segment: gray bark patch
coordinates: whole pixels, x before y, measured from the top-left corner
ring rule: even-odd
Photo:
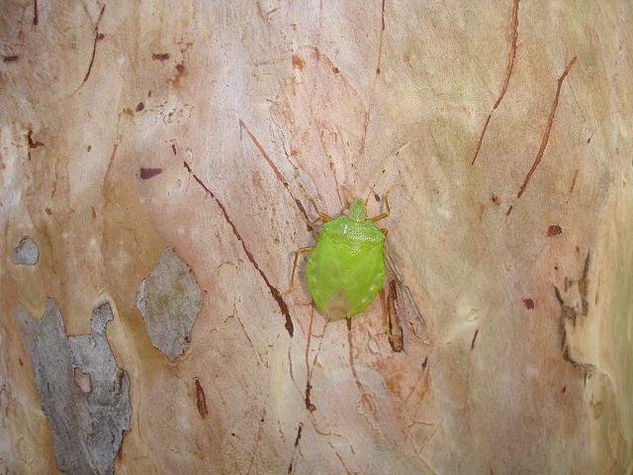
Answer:
[[[202,305],[202,293],[190,268],[172,249],[168,247],[155,267],[139,286],[137,296],[137,306],[144,319],[147,331],[154,346],[160,350],[172,360],[184,353],[188,346],[190,333]]]
[[[11,258],[13,263],[17,265],[34,265],[38,262],[39,256],[39,250],[37,245],[33,239],[28,236],[24,236],[20,241],[17,247],[13,250]]]
[[[129,398],[129,380],[126,372],[118,367],[106,337],[105,330],[107,323],[114,318],[110,306],[107,302],[95,308],[91,316],[91,334],[67,338],[61,315],[53,300],[49,299],[47,307],[41,319],[34,319],[21,304],[16,307],[16,316],[34,368],[36,385],[41,399],[43,408],[52,426],[55,450],[58,468],[62,471],[73,473],[108,474],[113,472],[114,460],[120,448],[124,431],[129,430],[132,409]]]

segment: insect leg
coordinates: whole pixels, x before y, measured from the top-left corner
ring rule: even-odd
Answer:
[[[388,228],[380,228],[380,230],[384,235],[386,238],[388,234]]]
[[[319,217],[317,219],[310,223],[311,224],[315,223],[320,220],[324,223],[325,223],[334,219],[333,218],[325,213],[320,211],[312,198],[309,198],[312,205],[316,212]]]
[[[385,195],[384,198],[385,205],[387,209],[387,211],[380,214],[374,217],[370,218],[369,219],[374,223],[388,217],[390,214],[390,208],[387,195]]]
[[[302,247],[296,250],[295,253],[292,271],[291,273],[290,286],[287,292],[287,293],[291,293],[293,289],[294,285],[294,278],[297,264],[299,255],[303,253],[311,251],[315,247],[311,246],[313,247]]]
[[[308,223],[312,226],[318,223],[319,222],[325,223],[333,219],[334,218],[329,217],[329,216],[319,212],[319,217],[318,217]]]

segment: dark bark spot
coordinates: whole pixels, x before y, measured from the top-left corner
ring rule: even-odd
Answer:
[[[473,350],[475,346],[475,343],[479,332],[479,328],[478,330],[477,328],[473,336],[471,343],[470,349]]]
[[[553,237],[562,234],[562,228],[558,225],[551,225],[548,227],[547,234],[546,232],[547,237]]]
[[[140,171],[140,178],[143,179],[148,179],[153,177],[163,172],[162,168],[141,168]]]
[[[298,68],[296,69],[302,70],[304,66],[305,63],[304,62],[300,57],[296,55],[292,55],[292,61],[293,67]]]
[[[207,416],[208,412],[205,393],[203,388],[198,378],[195,378],[196,392],[196,402],[198,411],[201,417],[204,418]]]

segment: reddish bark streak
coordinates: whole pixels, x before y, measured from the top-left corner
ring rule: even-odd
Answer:
[[[347,324],[348,333],[349,353],[349,360],[352,373],[356,384],[361,394],[365,393],[364,392],[363,387],[360,381],[357,373],[355,367],[353,357],[353,347],[352,343],[353,339],[352,337],[351,322],[351,318],[346,318]]]
[[[478,142],[473,158],[470,165],[474,165],[474,164],[479,152],[482,145],[483,139],[489,123],[492,116],[490,112],[487,118],[479,138]]]
[[[289,464],[288,471],[289,475],[293,470],[293,465],[297,450],[301,437],[303,425],[304,424],[300,423],[298,428],[296,437],[294,443],[294,448],[291,460]]]
[[[516,55],[518,35],[518,14],[519,0],[514,0],[511,13],[511,21],[510,38],[511,44],[508,53],[505,78],[503,86],[498,98],[494,105],[493,110],[497,108],[501,102],[507,90]]]
[[[33,139],[33,134],[32,130],[29,130],[27,136],[28,144],[31,149],[37,148],[43,146],[44,144],[36,139]]]
[[[583,273],[582,278],[578,281],[579,293],[581,297],[581,301],[582,315],[585,316],[588,314],[588,300],[587,296],[588,290],[588,275],[590,263],[590,252],[588,252],[585,261],[583,269]]]
[[[386,30],[385,29],[384,10],[385,12],[385,0],[383,0],[382,3],[382,31]]]
[[[95,33],[92,52],[91,59],[86,73],[81,84],[79,86],[75,91],[79,90],[88,79],[95,60],[97,43],[103,36],[100,36],[98,29],[106,5],[104,4],[102,7],[99,15],[94,29]]]
[[[576,182],[577,177],[579,172],[579,169],[576,169],[573,176],[569,191],[569,194],[572,194],[574,190]]]
[[[252,253],[247,247],[245,242],[230,218],[224,205],[216,196],[192,170],[188,163],[184,160],[183,165],[189,173],[195,180],[214,200],[220,209],[226,221],[230,226],[234,235],[240,243],[244,251],[252,265],[262,278],[269,289],[271,294],[277,303],[281,312],[285,316],[286,322],[285,327],[292,338],[294,331],[294,327],[289,310],[279,290],[271,284],[268,278],[259,266]]]
[[[479,328],[478,330],[477,328],[473,336],[471,343],[470,349],[473,350],[475,346],[475,343],[479,332]]]
[[[490,113],[489,113],[479,138],[478,143],[471,163],[471,167],[475,162],[483,142],[484,136],[492,116],[493,111],[497,109],[506,93],[508,87],[514,64],[516,54],[518,35],[518,14],[519,0],[514,0],[512,5],[510,25],[510,46],[508,52],[504,82],[498,97]]]
[[[251,140],[257,149],[273,171],[278,180],[281,182],[288,193],[295,203],[307,223],[309,224],[310,220],[305,209],[300,200],[295,197],[291,192],[287,181],[283,175],[271,159],[269,155],[255,136],[245,124],[242,119],[239,119],[239,126],[244,129]]]
[[[363,156],[365,151],[366,141],[371,112],[374,105],[374,99],[377,79],[381,72],[381,64],[383,45],[383,34],[385,30],[385,0],[382,0],[381,11],[381,28],[379,36],[377,64],[371,85],[367,111],[364,118],[362,138],[359,154]]]
[[[403,332],[399,320],[395,304],[397,297],[396,281],[392,280],[389,284],[389,289],[387,295],[386,305],[388,320],[388,329],[389,333],[388,338],[391,347],[394,352],[402,352],[404,348],[403,339]]]
[[[195,378],[196,392],[196,398],[197,408],[199,413],[202,418],[206,417],[208,413],[206,402],[206,398],[204,390],[198,378]]]
[[[542,159],[545,150],[547,146],[555,115],[558,106],[562,85],[564,81],[575,62],[577,58],[575,55],[567,65],[564,71],[558,79],[556,92],[545,129],[540,146],[534,161],[523,182],[517,194],[517,200],[521,197],[525,190],[531,178]],[[506,214],[510,213],[511,208],[510,208]]]

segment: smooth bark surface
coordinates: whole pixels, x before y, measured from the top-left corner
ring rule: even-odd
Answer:
[[[126,405],[127,392],[95,399],[91,381],[106,391],[99,358],[105,358],[115,380],[129,381],[130,422],[113,464],[116,473],[630,473],[633,468],[633,90],[633,8],[629,1],[431,1],[311,2],[266,0],[226,2],[196,1],[169,2],[5,0],[0,17],[0,256],[0,471],[46,473],[56,466],[57,426],[44,411],[59,394],[41,389],[35,375],[59,373],[45,366],[57,360],[30,356],[31,338],[21,329],[16,309],[39,320],[52,298],[64,322],[52,342],[99,341],[103,351],[92,353],[90,364],[68,366],[61,377],[80,421],[88,421],[97,403]],[[351,322],[329,322],[310,305],[300,258],[295,289],[287,294],[294,249],[313,245],[318,232],[311,198],[322,212],[337,216],[353,196],[367,197],[370,215],[385,210],[379,198],[387,193],[392,212],[388,220],[385,316],[379,299]],[[105,329],[106,341],[90,327],[90,314],[107,302],[114,316]],[[92,437],[72,437],[85,454],[104,453],[101,432]],[[144,319],[137,306],[147,278],[155,299],[144,307],[155,314]],[[155,270],[166,250],[173,249],[169,273]],[[127,420],[112,407],[121,429]],[[188,311],[178,314],[178,301],[187,302]]]

